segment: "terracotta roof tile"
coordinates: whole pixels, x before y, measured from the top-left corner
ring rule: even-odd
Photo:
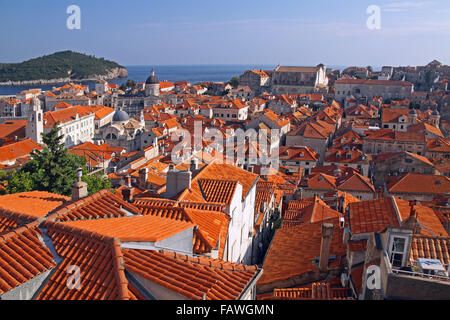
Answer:
[[[438,237],[418,235],[413,235],[410,251],[410,259],[415,260],[419,258],[437,259],[441,260],[442,263],[447,265],[450,264],[450,237]]]
[[[318,270],[318,266],[312,263],[320,254],[322,221],[316,223],[310,223],[285,229],[279,229],[273,239],[265,260],[263,266],[264,272],[257,285],[265,285],[299,276],[305,273]],[[330,255],[336,255],[336,259],[330,261],[329,268],[334,268],[344,262],[341,259],[346,255],[346,248],[342,241],[343,229],[339,227],[339,219],[330,219],[327,223],[332,223],[335,227],[331,243]]]
[[[146,216],[112,218],[89,220],[82,220],[67,222],[64,224],[71,226],[105,235],[106,236],[119,239],[123,242],[127,242],[131,241],[136,242],[144,242],[142,241],[155,242],[166,239],[186,230],[194,228],[195,224],[179,220],[165,219],[155,215],[148,215]]]
[[[284,216],[283,228],[288,227],[293,225],[292,222],[297,222],[302,224],[307,223],[313,223],[336,218],[340,218],[342,214],[326,205],[321,199],[316,197],[312,203],[308,205],[301,209],[293,209],[294,206],[302,207],[302,204],[298,204],[297,200],[293,205],[289,204],[288,210]]]
[[[396,176],[392,176],[388,177],[386,185],[387,190],[392,193],[407,193],[430,194],[450,194],[450,178],[440,175],[419,174],[409,173],[408,174]]]
[[[355,234],[375,232],[383,230],[386,226],[398,226],[399,224],[392,197],[351,203],[349,205],[350,228],[352,233]]]
[[[51,218],[57,221],[65,221],[82,220],[103,218],[110,217],[124,217],[128,212],[132,214],[139,215],[140,213],[134,206],[122,200],[121,198],[107,190],[102,190],[92,195],[74,202],[72,201],[67,202],[63,207],[52,213]]]
[[[146,205],[142,203],[136,207],[145,215],[150,215],[192,223],[198,225],[198,229],[194,229],[193,249],[195,253],[204,253],[209,252],[219,245],[219,258],[222,258],[228,233],[229,217],[223,212],[200,210],[196,209],[176,207],[157,207]]]
[[[37,227],[37,223],[30,224],[0,236],[0,294],[5,293],[28,281],[42,273],[51,269],[56,266],[51,253],[39,238],[41,233]]]
[[[33,191],[29,192],[25,192],[0,196],[0,208],[27,215],[31,218],[45,217],[51,211],[67,202],[71,198],[57,194],[40,191]]]
[[[58,266],[56,270],[37,296],[37,300],[128,300],[130,297],[125,276],[122,260],[123,259],[119,243],[114,239],[102,236],[98,234],[68,226],[62,223],[45,221],[44,226],[47,230],[47,234],[53,241],[54,247],[58,254],[63,260]],[[71,273],[68,272],[70,266],[77,266],[80,270],[80,285],[79,289],[70,288],[67,284]]]
[[[191,300],[231,300],[238,299],[249,283],[256,275],[258,271],[257,267],[232,264],[206,258],[193,258],[169,252],[164,252],[123,249],[126,269]]]
[[[422,235],[435,236],[449,236],[443,225],[441,221],[432,208],[424,206],[411,203],[402,199],[394,198],[394,202],[395,201],[398,208],[401,221],[403,221],[409,217],[411,213],[411,209],[413,209],[418,220],[422,227],[421,232]]]
[[[253,186],[256,185],[259,176],[236,166],[228,164],[221,164],[213,162],[202,169],[192,180],[191,189],[187,189],[180,195],[179,200],[188,200],[202,202],[206,201],[201,190],[199,181],[200,179],[221,180],[229,180],[231,177],[233,181],[237,181],[242,185],[243,191],[242,197],[244,198]]]
[[[342,300],[346,300],[351,299],[351,290],[348,288],[332,288],[329,283],[313,283],[311,287],[300,288],[278,289],[274,289],[272,297],[277,300]]]
[[[0,147],[0,162],[12,161],[18,158],[24,157],[29,155],[33,150],[40,150],[43,148],[38,144],[29,138],[24,140],[8,144]]]

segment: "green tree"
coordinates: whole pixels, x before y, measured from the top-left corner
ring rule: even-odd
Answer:
[[[32,175],[28,172],[13,172],[10,176],[8,183],[7,193],[14,193],[25,192],[34,190],[34,182],[32,178]]]
[[[96,176],[91,177],[87,175],[86,164],[85,158],[80,156],[68,153],[62,142],[63,136],[59,134],[59,130],[56,123],[49,133],[41,135],[46,146],[39,152],[33,153],[30,161],[8,180],[8,192],[13,193],[34,190],[45,191],[70,196],[71,192],[72,186],[78,179],[76,174],[77,168],[83,168],[83,179],[88,185],[88,189],[89,193],[93,193],[105,188],[110,188],[111,184],[104,178]]]
[[[136,86],[136,84],[133,80],[129,79],[128,79],[126,83],[126,87],[129,88],[130,88],[134,89]]]
[[[235,76],[235,77],[232,78],[229,82],[229,84],[233,86],[233,88],[237,88],[239,84],[239,78]]]
[[[95,174],[91,175],[83,174],[82,180],[88,184],[88,191],[89,195],[93,194],[99,191],[106,189],[110,189],[112,186],[110,180],[106,177]]]

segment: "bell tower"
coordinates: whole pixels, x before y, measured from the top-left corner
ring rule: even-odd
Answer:
[[[31,101],[30,106],[30,110],[28,118],[28,125],[26,129],[26,136],[31,139],[37,143],[42,143],[43,123],[43,112],[41,108],[41,103],[39,99],[35,97]]]

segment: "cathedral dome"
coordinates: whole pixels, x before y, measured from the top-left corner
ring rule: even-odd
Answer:
[[[122,110],[119,110],[115,112],[113,118],[113,122],[122,122],[130,120],[128,113]]]
[[[159,80],[158,79],[155,75],[155,73],[153,69],[152,70],[151,74],[148,78],[145,83],[148,84],[159,84]]]

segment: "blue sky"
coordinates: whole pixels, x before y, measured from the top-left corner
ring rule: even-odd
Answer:
[[[215,0],[131,0],[127,1],[107,0],[42,0],[38,1],[20,0],[9,1],[0,0],[0,62],[17,62],[61,50],[72,50],[107,58],[125,65],[191,64],[260,64],[315,65],[319,63],[344,66],[353,65],[422,65],[434,59],[450,64],[450,0],[313,0],[238,0],[219,1]],[[70,30],[66,28],[67,7],[74,4],[81,8],[81,30]],[[365,12],[369,5],[381,6],[381,30],[370,30],[365,26],[369,15]]]

